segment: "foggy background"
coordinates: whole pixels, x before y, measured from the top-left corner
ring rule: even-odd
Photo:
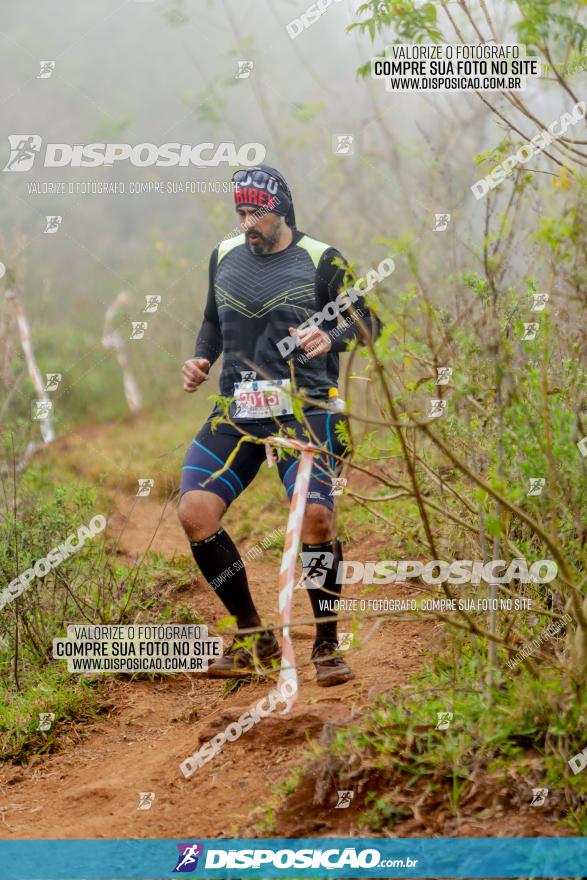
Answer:
[[[1,29],[0,160],[3,168],[9,157],[8,134],[40,134],[46,143],[182,143],[259,142],[267,147],[264,161],[279,168],[291,185],[299,228],[338,247],[361,273],[398,249],[393,242],[407,235],[417,236],[427,259],[436,259],[442,277],[454,270],[456,250],[479,223],[481,215],[468,187],[481,176],[474,155],[495,146],[504,135],[495,119],[474,94],[389,94],[382,80],[359,79],[356,69],[385,47],[382,41],[345,28],[355,19],[359,3],[333,2],[316,22],[292,40],[285,27],[310,5],[296,0],[191,0],[168,2],[52,0],[46,3],[4,1]],[[237,221],[229,192],[129,194],[129,183],[142,181],[227,183],[235,169],[225,164],[214,167],[135,168],[128,160],[97,168],[42,168],[40,157],[28,173],[0,173],[0,258],[12,273],[33,327],[41,369],[61,370],[69,381],[69,399],[86,389],[84,404],[92,418],[107,417],[123,405],[119,380],[113,379],[112,396],[92,413],[92,380],[96,370],[114,369],[113,354],[100,346],[105,310],[121,289],[130,292],[129,320],[141,320],[145,294],[159,293],[163,299],[143,341],[130,344],[131,358],[151,399],[178,389],[181,360],[191,355],[206,295],[208,257],[218,241],[232,232]],[[27,187],[36,181],[88,182],[93,180],[125,182],[126,194],[29,194]],[[567,107],[549,107],[548,85],[529,80],[527,100],[551,120]],[[434,212],[451,212],[453,227],[440,243],[432,232]],[[353,136],[353,155],[335,155],[332,139],[341,134]],[[44,235],[45,215],[64,216],[58,234]],[[51,78],[37,79],[41,60],[57,62]],[[385,295],[402,285],[401,258]],[[248,78],[237,78],[239,60],[255,64]]]

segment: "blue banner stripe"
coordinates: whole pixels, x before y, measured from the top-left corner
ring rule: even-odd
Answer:
[[[35,840],[0,841],[0,879],[5,880],[141,880],[176,877],[185,873],[194,878],[252,878],[366,878],[508,878],[512,877],[537,878],[560,877],[580,878],[587,874],[587,838],[431,838],[244,839],[116,840],[45,841]],[[311,867],[291,867],[293,860],[304,860]],[[199,852],[197,865],[188,853]],[[174,867],[182,862],[184,867],[176,872]]]

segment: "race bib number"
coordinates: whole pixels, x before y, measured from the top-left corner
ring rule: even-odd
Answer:
[[[260,380],[235,383],[234,388],[234,396],[235,408],[234,419],[257,419],[285,415],[293,413],[292,403],[290,393],[290,379],[282,380]]]

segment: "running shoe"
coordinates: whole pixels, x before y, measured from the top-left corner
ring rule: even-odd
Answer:
[[[208,666],[208,677],[217,678],[241,678],[266,674],[277,669],[281,655],[281,650],[278,642],[272,632],[260,634],[254,645],[250,647],[243,642],[243,636],[235,636],[230,646],[223,656]]]
[[[326,687],[342,684],[354,678],[354,674],[341,656],[337,651],[337,642],[322,641],[315,644],[313,649],[311,658],[316,670],[316,681],[319,686]]]

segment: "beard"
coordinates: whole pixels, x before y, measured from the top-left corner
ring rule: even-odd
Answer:
[[[273,229],[264,236],[259,230],[252,228],[245,233],[245,239],[252,253],[258,255],[268,254],[278,242],[280,237],[280,226],[277,220]],[[251,232],[258,236],[259,240],[254,243],[250,241]]]

